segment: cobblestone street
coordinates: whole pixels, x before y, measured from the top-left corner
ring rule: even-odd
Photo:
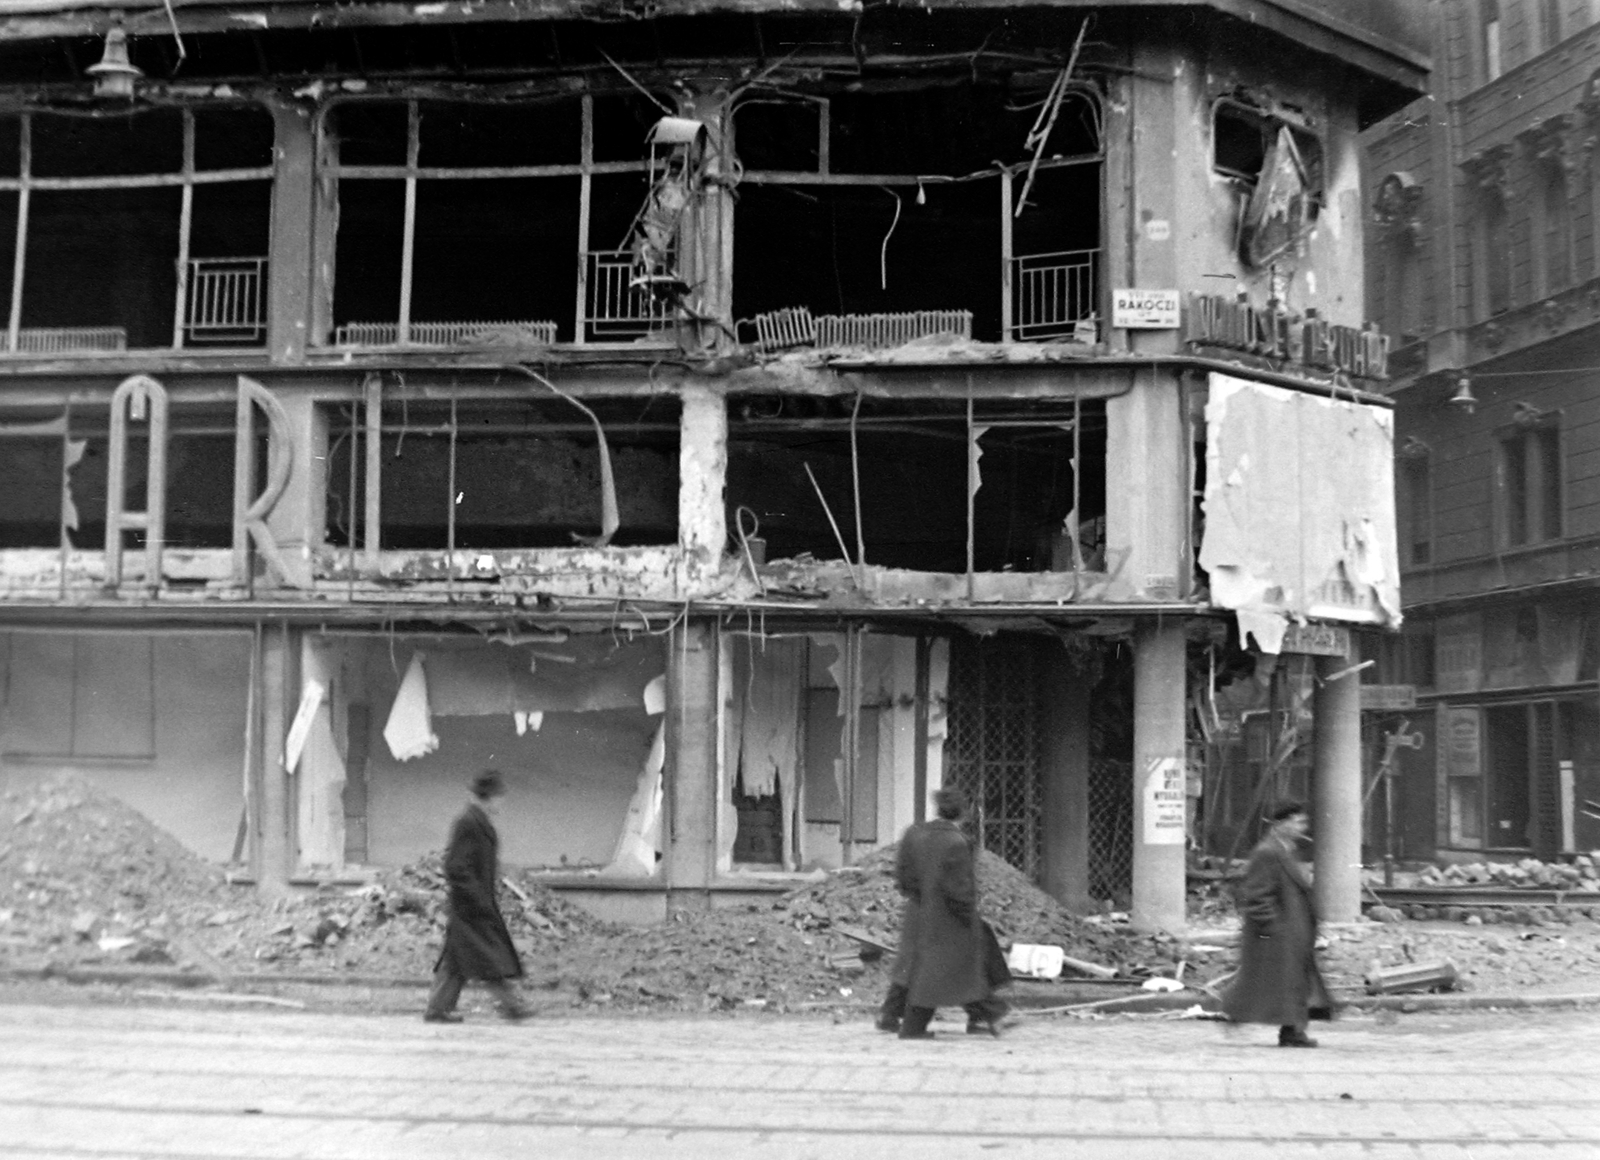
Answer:
[[[1600,1013],[1404,1017],[1388,1024],[1357,1017],[1321,1029],[1318,1051],[1280,1051],[1269,1028],[1228,1029],[1206,1022],[1029,1019],[1002,1041],[964,1036],[959,1023],[941,1022],[934,1042],[906,1043],[874,1032],[866,1022],[800,1018],[544,1019],[508,1026],[476,1011],[463,1026],[426,1026],[413,1016],[16,1004],[0,1006],[0,1157],[374,1158],[484,1156],[852,1158],[991,1156],[1316,1158],[1588,1158],[1600,1154],[1600,1098],[1591,1079],[1600,1065]]]

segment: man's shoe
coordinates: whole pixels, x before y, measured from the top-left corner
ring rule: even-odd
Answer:
[[[424,1022],[436,1023],[458,1024],[464,1022],[464,1017],[460,1014],[448,1012],[426,1012],[423,1017]]]
[[[970,1035],[979,1035],[986,1034],[998,1039],[1011,1027],[1012,1023],[1008,1016],[1000,1016],[990,1020],[969,1020],[966,1027],[966,1033]]]
[[[891,1033],[898,1033],[901,1027],[901,1020],[880,1016],[875,1022],[876,1029],[882,1032]]]
[[[1309,1037],[1302,1032],[1294,1032],[1290,1033],[1280,1032],[1278,1046],[1283,1047],[1314,1048],[1318,1046],[1318,1041]]]

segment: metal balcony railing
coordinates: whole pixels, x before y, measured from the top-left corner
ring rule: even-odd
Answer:
[[[584,269],[583,317],[579,319],[579,332],[588,341],[627,341],[672,328],[675,321],[675,310],[669,297],[656,293],[656,282],[674,279],[651,279],[641,275],[631,251],[588,251],[583,255]]]
[[[187,272],[187,305],[183,330],[186,344],[206,344],[259,345],[266,337],[265,278],[267,258],[254,258],[206,258],[189,260]]]
[[[15,349],[18,353],[37,354],[77,353],[103,351],[122,351],[127,349],[127,334],[123,327],[52,327],[48,328],[23,328],[18,331]]]
[[[412,322],[408,326],[407,345],[439,347],[552,345],[556,340],[557,324],[549,321],[510,320],[492,321]],[[335,344],[341,346],[391,346],[400,344],[398,322],[355,322],[336,327]]]
[[[1097,309],[1099,249],[1087,249],[1019,256],[1011,259],[1008,274],[1011,298],[1011,320],[1006,339],[1013,341],[1033,341],[1056,338],[1078,338],[1093,341],[1098,329],[1095,323]]]

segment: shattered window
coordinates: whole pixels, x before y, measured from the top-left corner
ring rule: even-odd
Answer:
[[[1295,248],[1317,218],[1323,198],[1323,158],[1319,139],[1301,126],[1236,100],[1220,100],[1213,109],[1213,170],[1238,186],[1240,206],[1239,235],[1242,260],[1251,267],[1261,267]]]
[[[584,410],[558,399],[434,401],[408,398],[402,390],[385,396],[382,406],[382,454],[378,457],[381,549],[413,550],[665,545],[677,543],[679,404],[673,397],[584,400]],[[366,531],[361,526],[368,488],[365,419],[361,408],[339,407],[331,414],[326,542],[338,548],[364,545]],[[616,527],[607,534],[607,510],[615,512]]]
[[[740,165],[733,279],[734,310],[743,338],[774,350],[789,346],[888,347],[919,339],[1094,341],[1098,334],[1102,151],[1097,97],[1059,72],[1010,80],[930,84],[914,89],[857,85],[841,91],[761,92],[734,106],[735,139]]]
[[[321,337],[340,346],[502,347],[638,339],[664,322],[637,285],[632,233],[650,194],[647,132],[662,114],[642,97],[561,97],[512,101],[342,101],[329,108],[322,125],[323,156],[331,167],[339,222],[332,274],[332,333]]]
[[[0,242],[0,290],[11,302],[3,350],[34,354],[209,346],[258,346],[265,341],[266,270],[271,196],[273,122],[260,106],[222,105],[107,113],[33,113],[0,119],[0,221],[17,223]],[[13,264],[26,272],[20,283],[12,278]]]
[[[108,407],[0,408],[0,493],[8,498],[0,513],[0,548],[72,548],[98,550],[105,544],[110,417]],[[234,408],[230,405],[175,404],[169,410],[166,447],[167,490],[164,541],[168,548],[226,548],[232,545],[235,435]],[[150,425],[129,423],[123,511],[145,511]],[[143,546],[144,531],[125,531],[125,547],[132,549]],[[266,431],[259,432],[258,464],[266,461]]]
[[[929,572],[962,573],[971,565],[976,572],[1070,572],[1104,570],[1105,414],[1101,400],[986,403],[971,412],[960,401],[845,399],[748,396],[730,400],[727,485],[730,524],[762,540],[766,558],[833,560],[863,556],[867,564]]]

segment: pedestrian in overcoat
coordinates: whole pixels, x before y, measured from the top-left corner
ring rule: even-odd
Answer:
[[[972,847],[959,825],[966,809],[965,797],[955,790],[942,790],[935,793],[936,819],[911,826],[902,838],[897,852],[896,883],[905,898],[901,933],[889,991],[878,1019],[879,1028],[909,1039],[932,1037],[927,1026],[938,1006],[961,1005],[967,1010],[968,1030],[1000,1035],[1008,1005],[993,996],[991,964],[998,949],[992,932],[978,916],[976,870]]]
[[[1332,1018],[1332,1003],[1315,957],[1317,925],[1311,881],[1295,850],[1309,823],[1303,804],[1285,801],[1271,813],[1271,830],[1253,850],[1237,898],[1242,917],[1239,970],[1223,996],[1223,1009],[1232,1021],[1275,1024],[1280,1027],[1279,1046],[1315,1047],[1317,1042],[1306,1035],[1308,1018]]]
[[[461,1022],[454,1010],[466,980],[482,980],[495,997],[503,1017],[520,1020],[529,1014],[509,980],[523,976],[523,968],[498,904],[498,837],[492,818],[498,800],[506,791],[501,773],[488,769],[473,778],[470,801],[452,825],[443,864],[448,887],[448,920],[443,948],[435,965],[433,982],[424,1019],[430,1022]]]

